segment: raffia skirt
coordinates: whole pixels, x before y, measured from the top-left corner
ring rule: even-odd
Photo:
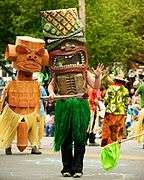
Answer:
[[[83,99],[69,98],[70,99],[63,100],[59,100],[56,102],[55,113],[55,122],[54,127],[55,133],[54,131],[55,136],[54,141],[54,149],[55,151],[59,151],[61,146],[63,143],[69,132],[72,131],[72,135],[73,141],[78,142],[76,143],[82,144],[86,143],[86,134],[88,126],[90,119],[90,113],[89,104],[87,99]]]
[[[140,114],[138,118],[138,121],[134,122],[134,123],[131,129],[132,133],[132,135],[135,135],[133,136],[144,133],[144,108],[142,108],[140,112]],[[138,143],[144,143],[144,135],[142,136],[140,136],[135,139]]]
[[[22,115],[18,114],[13,111],[7,106],[6,105],[1,115],[0,116],[0,148],[8,148],[11,144],[12,142],[15,138],[17,130],[18,124],[23,118],[24,118],[27,124],[28,130],[28,137],[30,142],[32,146],[34,146],[38,145],[39,140],[38,133],[37,113],[38,112],[34,112],[27,115]]]

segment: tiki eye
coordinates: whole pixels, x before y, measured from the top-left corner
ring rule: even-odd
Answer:
[[[20,54],[27,54],[31,51],[29,49],[21,45],[17,45],[16,48],[16,52]]]
[[[61,50],[64,50],[65,48],[65,46],[63,46],[62,45]]]
[[[34,53],[40,56],[43,56],[45,52],[45,49],[43,48],[41,48],[39,49]]]
[[[71,47],[74,48],[76,47],[75,44],[72,44]]]

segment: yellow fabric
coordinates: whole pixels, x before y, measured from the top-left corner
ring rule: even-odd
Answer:
[[[33,112],[33,113],[27,115],[23,115],[17,114],[13,111],[7,106],[6,105],[1,115],[0,116],[0,148],[6,148],[10,146],[16,135],[16,134],[18,123],[19,122],[24,118],[27,124],[28,128],[28,137],[30,142],[32,146],[37,146],[39,141],[38,134],[37,114],[37,112]]]
[[[38,137],[39,143],[40,145],[40,141],[44,135],[44,126],[45,120],[45,116],[43,116],[39,115],[37,125],[38,123]]]
[[[133,128],[134,133],[135,135],[140,134],[142,134],[144,131],[144,108],[143,108],[140,113],[138,120],[135,124]],[[137,142],[142,143],[144,143],[144,136],[140,136],[136,138]]]

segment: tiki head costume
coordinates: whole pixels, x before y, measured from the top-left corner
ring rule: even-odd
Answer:
[[[42,18],[43,32],[47,47],[50,53],[50,69],[52,73],[53,73],[56,80],[57,86],[57,93],[60,95],[69,95],[81,93],[85,93],[86,91],[86,81],[85,79],[88,61],[87,56],[87,52],[86,48],[84,44],[85,40],[80,24],[78,16],[77,11],[74,7],[69,9],[64,9],[48,11],[42,11],[41,14]]]
[[[9,44],[6,50],[5,57],[8,60],[13,62],[13,66],[19,71],[29,72],[31,73],[41,71],[42,67],[48,64],[48,53],[46,49],[45,51],[44,45],[45,47],[45,42],[41,39],[31,38],[33,37],[22,36],[18,36],[16,40],[16,44],[14,45]]]
[[[9,44],[6,50],[5,58],[13,63],[13,67],[17,70],[17,75],[16,79],[9,82],[4,90],[3,95],[3,100],[7,98],[7,105],[4,109],[2,114],[0,117],[1,122],[0,127],[2,134],[0,132],[0,139],[2,139],[3,141],[0,142],[0,147],[9,147],[15,135],[16,131],[18,125],[18,122],[25,121],[29,129],[33,129],[32,131],[34,134],[29,137],[32,144],[35,145],[37,144],[35,135],[34,130],[35,129],[34,125],[36,114],[39,110],[40,100],[40,91],[38,82],[32,79],[33,72],[37,72],[41,70],[44,66],[48,64],[48,53],[45,48],[45,44],[44,40],[30,37],[26,36],[17,36],[15,45]],[[9,122],[7,124],[12,127],[7,129],[7,132],[3,132],[4,126],[3,122],[4,120]],[[11,136],[7,137],[8,134],[11,134]],[[5,142],[3,139],[7,139]],[[10,125],[12,122],[13,126]]]
[[[87,51],[85,45],[85,40],[83,32],[81,28],[76,8],[71,8],[69,9],[63,9],[47,11],[41,11],[42,20],[43,32],[48,51],[49,51],[50,60],[49,61],[51,73],[53,74],[53,81],[54,79],[56,89],[55,90],[56,94],[64,97],[77,97],[75,98],[68,98],[63,101],[59,99],[56,103],[55,114],[55,149],[56,151],[60,150],[60,147],[64,141],[66,136],[70,131],[70,123],[73,128],[73,139],[78,142],[80,141],[84,145],[85,134],[87,127],[89,119],[89,107],[87,99],[79,99],[79,97],[83,98],[83,94],[84,96],[87,92],[86,81],[86,76],[88,65]],[[81,118],[81,114],[83,110],[85,112],[85,116],[83,120]]]
[[[16,40],[16,44],[14,45],[8,45],[8,47],[6,50],[5,56],[8,60],[12,61],[13,65],[17,70],[17,79],[11,82],[9,86],[10,90],[8,92],[8,103],[12,110],[13,110],[17,113],[24,114],[26,114],[30,112],[33,112],[36,106],[39,106],[39,92],[38,83],[32,80],[32,73],[35,72],[41,71],[42,67],[48,64],[48,53],[46,49],[45,51],[44,45],[45,47],[45,43],[43,40],[25,36],[18,36]],[[28,108],[29,110],[26,109]]]

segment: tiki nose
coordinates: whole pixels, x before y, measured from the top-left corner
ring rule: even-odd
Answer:
[[[30,54],[26,57],[28,57],[28,59],[32,59],[36,60],[37,58],[38,57],[34,54]]]

